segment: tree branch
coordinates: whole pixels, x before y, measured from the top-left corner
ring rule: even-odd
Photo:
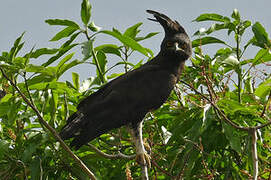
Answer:
[[[252,137],[252,152],[253,168],[253,180],[257,180],[258,174],[258,162],[257,147],[257,130],[254,128],[252,128],[250,132],[250,133]]]
[[[21,91],[18,87],[5,73],[1,66],[0,65],[0,70],[2,73],[3,77],[7,79],[9,82],[15,89],[20,95],[23,99],[32,109],[36,114],[40,123],[41,124],[45,126],[51,133],[58,142],[59,140],[59,142],[62,147],[75,161],[81,168],[89,177],[90,179],[95,180],[96,180],[95,176],[94,175],[81,160],[77,157],[65,143],[58,134],[43,118],[39,111],[35,105],[36,104],[31,103],[28,99]]]

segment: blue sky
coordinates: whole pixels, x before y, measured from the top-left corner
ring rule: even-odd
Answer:
[[[259,1],[251,0],[227,0],[223,1],[215,0],[191,0],[187,1],[175,0],[166,1],[162,0],[134,1],[136,0],[117,0],[113,1],[103,0],[90,1],[92,5],[92,18],[96,25],[100,26],[104,29],[111,29],[114,27],[122,31],[128,27],[138,22],[143,22],[141,29],[143,34],[156,31],[162,32],[155,37],[144,42],[143,45],[153,50],[155,54],[158,53],[160,44],[163,37],[163,31],[160,26],[146,19],[149,15],[144,11],[147,9],[152,9],[166,14],[170,17],[179,21],[184,27],[190,36],[201,27],[208,27],[207,24],[192,22],[196,17],[203,13],[217,13],[223,15],[230,16],[234,8],[237,8],[244,19],[249,19],[253,22],[258,21],[262,23],[268,33],[271,34],[270,12],[271,0],[263,0]],[[44,22],[47,19],[54,18],[65,19],[69,19],[80,22],[80,10],[81,0],[48,0],[44,1],[40,0],[3,0],[0,4],[0,51],[7,51],[11,48],[14,41],[23,31],[26,31],[25,37],[26,45],[23,51],[28,52],[34,45],[38,48],[45,47],[58,47],[60,44],[48,41],[61,29],[50,26]],[[81,66],[71,70],[77,72],[81,75],[81,80],[95,74],[94,68]],[[214,51],[215,46],[210,46],[205,49],[206,53]],[[108,39],[100,38],[98,43],[107,43]],[[253,56],[256,51],[252,49],[246,56]],[[70,79],[71,73],[66,73],[63,79]],[[40,58],[37,63],[42,63],[47,60]],[[248,33],[247,39],[250,38]],[[220,34],[224,36],[226,34]],[[190,37],[193,39],[196,37]]]

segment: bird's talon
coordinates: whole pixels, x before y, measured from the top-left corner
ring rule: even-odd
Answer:
[[[147,165],[150,169],[151,165],[151,158],[149,154],[148,155],[146,151],[145,153],[139,154],[136,155],[136,162],[141,165]]]

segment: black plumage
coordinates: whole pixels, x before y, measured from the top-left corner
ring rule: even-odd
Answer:
[[[87,97],[79,103],[77,112],[71,115],[59,135],[64,139],[74,138],[70,145],[78,148],[99,136],[114,128],[118,128],[124,125],[129,125],[135,132],[135,136],[139,135],[138,129],[145,115],[150,111],[157,109],[166,101],[179,78],[184,67],[185,60],[187,60],[190,56],[192,51],[191,42],[183,27],[176,21],[173,21],[165,15],[151,10],[146,10],[156,18],[151,20],[159,22],[163,27],[165,31],[165,36],[162,42],[159,54],[151,60],[137,69],[130,71],[106,84],[96,92]]]

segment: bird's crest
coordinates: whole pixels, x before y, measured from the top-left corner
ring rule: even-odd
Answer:
[[[176,20],[174,21],[172,20],[167,16],[161,13],[151,10],[145,10],[149,13],[154,15],[153,16],[157,19],[147,18],[150,20],[158,22],[162,25],[165,31],[166,35],[171,34],[179,33],[183,33],[186,34],[185,30],[184,29]]]

